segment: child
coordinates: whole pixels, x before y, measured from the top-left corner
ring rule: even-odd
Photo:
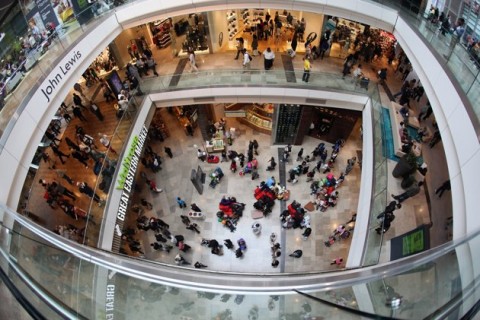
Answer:
[[[339,266],[343,263],[343,259],[341,258],[337,258],[333,260],[330,264],[331,265],[335,265]]]
[[[183,200],[179,197],[177,197],[176,201],[180,208],[186,208],[186,204],[184,200]]]

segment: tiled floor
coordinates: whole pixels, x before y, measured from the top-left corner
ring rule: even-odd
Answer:
[[[238,135],[230,149],[246,154],[249,141],[255,139],[259,142],[259,179],[252,181],[249,175],[242,177],[237,173],[229,172],[229,161],[218,164],[226,175],[215,189],[208,186],[209,175],[218,165],[203,163],[196,158],[196,149],[193,145],[202,145],[198,130],[194,138],[186,137],[175,117],[161,109],[171,135],[163,144],[152,145],[162,155],[163,145],[171,147],[174,154],[174,159],[164,158],[163,169],[156,176],[157,184],[164,189],[163,193],[156,195],[145,189],[139,197],[144,197],[153,203],[154,209],[146,215],[159,217],[169,224],[171,233],[183,235],[192,249],[190,253],[184,254],[187,261],[200,261],[214,270],[238,272],[289,272],[334,270],[338,268],[330,265],[331,260],[337,257],[347,258],[350,240],[341,240],[328,249],[323,243],[338,225],[347,221],[356,210],[360,185],[360,169],[357,165],[339,190],[340,198],[337,206],[324,212],[314,211],[310,213],[313,232],[307,241],[302,240],[303,229],[282,229],[280,225],[281,201],[277,200],[272,212],[268,217],[257,220],[250,218],[254,202],[253,191],[260,181],[273,175],[279,182],[279,165],[276,171],[266,172],[267,162],[273,155],[278,160],[278,146],[271,146],[269,135],[259,133],[228,117],[227,127],[235,127]],[[217,221],[216,214],[219,202],[223,195],[235,196],[237,200],[246,204],[244,214],[237,226],[237,230],[233,233]],[[240,238],[245,238],[248,248],[242,259],[236,259],[233,251],[225,250],[223,256],[212,255],[207,248],[200,246],[201,238],[216,239],[220,242],[228,238],[235,243]],[[189,213],[187,209],[180,209],[174,200],[178,195],[189,204],[195,202],[207,215],[207,219],[198,222],[201,231],[200,235],[186,229],[178,216]],[[144,244],[146,258],[172,264],[177,248],[170,253],[153,251],[149,244],[155,241],[154,231],[139,231],[138,236]],[[354,136],[347,143],[340,153],[333,171],[336,176],[345,168],[346,159],[353,157],[361,146],[356,130]],[[311,201],[310,190],[310,183],[305,182],[306,176],[301,176],[297,185],[286,184],[291,191],[290,204],[294,199],[304,205]],[[190,171],[199,164],[207,176],[203,195],[199,195],[189,180]],[[277,236],[277,242],[284,243],[279,269],[271,268],[270,236],[273,231]],[[308,136],[302,145],[306,152],[311,152],[320,140]],[[262,234],[256,237],[250,228],[254,221],[262,223]],[[288,254],[298,249],[303,249],[303,257],[299,259],[289,258]],[[299,164],[294,161],[286,165],[286,171]],[[292,152],[295,156],[301,147],[294,147]],[[317,174],[316,179],[324,175]]]

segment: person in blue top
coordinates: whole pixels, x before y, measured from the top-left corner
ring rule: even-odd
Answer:
[[[183,200],[179,197],[176,198],[177,203],[179,206],[179,207],[183,209],[184,208],[186,208],[186,204],[184,200]]]

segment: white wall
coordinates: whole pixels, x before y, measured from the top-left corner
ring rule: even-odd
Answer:
[[[212,44],[212,48],[213,52],[216,52],[222,48],[224,48],[228,45],[229,35],[228,31],[226,15],[226,11],[220,10],[222,11],[212,11],[207,13],[209,26],[209,32]],[[218,40],[220,31],[223,33],[223,38],[222,47],[219,46]],[[236,18],[239,19],[239,17]]]
[[[473,125],[457,92],[441,65],[423,43],[403,20],[399,18],[394,34],[410,60],[425,90],[433,109],[440,131],[447,161],[451,185],[453,220],[453,240],[457,239],[480,228],[480,219],[478,219],[478,190],[480,190],[480,171],[478,167],[480,160],[480,146]],[[473,243],[457,249],[457,256],[460,266],[463,287],[468,286],[480,273],[480,265],[475,263],[480,261],[480,247]]]

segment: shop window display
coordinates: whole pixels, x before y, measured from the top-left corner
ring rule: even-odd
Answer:
[[[157,48],[164,48],[172,43],[172,38],[171,34],[172,23],[171,18],[167,19],[150,23],[150,29],[152,33],[153,37],[153,41]]]
[[[328,20],[326,28],[327,29],[334,27],[331,37],[331,42],[330,57],[346,58],[350,53],[359,52],[361,56],[363,56],[365,61],[369,62],[382,56],[389,57],[394,47],[396,40],[392,34],[379,29],[371,28],[370,26],[347,20],[332,17]]]
[[[191,14],[186,17],[181,19],[174,24],[174,28],[176,36],[179,37],[185,35],[185,39],[182,43],[182,53],[186,54],[187,53],[193,51],[204,51],[209,49],[207,37],[208,35],[208,25],[205,13],[199,14]]]

